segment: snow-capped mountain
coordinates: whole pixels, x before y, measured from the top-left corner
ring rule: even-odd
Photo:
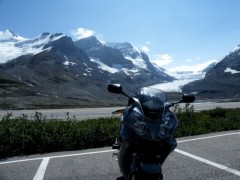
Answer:
[[[5,31],[0,33],[0,63],[4,63],[8,61],[23,55],[32,54],[32,55],[37,54],[45,50],[50,50],[50,47],[45,47],[45,45],[57,40],[66,35],[60,34],[62,33],[52,35],[49,33],[43,33],[40,35],[32,39],[27,39],[20,36],[8,30]]]
[[[148,56],[143,52],[129,43],[128,42],[122,43],[117,43],[109,42],[106,44],[115,49],[117,49],[122,52],[123,55],[125,59],[129,60],[138,68],[143,69],[143,68],[151,70],[155,70],[154,66],[153,65],[149,60]]]
[[[180,66],[167,69],[164,69],[160,67],[158,67],[166,73],[175,78],[175,80],[171,82],[169,82],[153,85],[152,87],[161,89],[167,92],[182,92],[182,87],[187,84],[191,82],[199,80],[204,78],[206,73],[213,67],[216,65],[217,61],[218,60],[210,60],[210,61],[200,64],[193,66]],[[153,62],[153,64],[157,67],[159,66]]]
[[[1,41],[0,41],[0,83],[4,83],[4,87],[10,84],[6,83],[6,76],[20,82],[15,86],[11,85],[11,89],[0,91],[0,100],[3,96],[6,101],[6,95],[12,98],[22,97],[21,104],[26,104],[22,106],[34,106],[38,103],[47,105],[56,104],[77,104],[83,106],[95,105],[94,106],[110,103],[108,96],[109,95],[106,89],[108,83],[113,82],[123,84],[126,89],[134,89],[141,86],[146,86],[154,84],[173,80],[172,77],[163,72],[155,71],[151,71],[147,55],[141,54],[146,59],[137,59],[134,63],[134,57],[131,59],[126,59],[125,54],[121,51],[97,40],[94,36],[74,43],[71,38],[61,33],[49,34],[51,33],[44,33],[34,38],[28,39],[22,37],[8,30],[0,33]],[[147,66],[137,66],[140,60]],[[20,101],[17,99],[13,104],[17,105]],[[4,71],[4,80],[1,76]]]
[[[87,38],[81,39],[75,42],[75,43],[79,48],[84,50],[88,55],[90,57],[91,61],[96,63],[102,66],[103,64],[108,66],[109,72],[114,72],[123,73],[132,79],[144,80],[144,78],[151,77],[151,79],[158,83],[172,81],[174,78],[170,76],[163,71],[161,71],[153,66],[149,59],[147,55],[131,45],[130,43],[112,43],[100,42],[96,37],[92,36]],[[106,67],[103,68],[106,70]]]
[[[26,39],[14,33],[9,30],[5,30],[7,31],[0,32],[0,42],[9,41],[17,41],[26,40]]]
[[[190,83],[184,86],[183,89],[186,92],[194,92],[200,95],[200,96],[211,97],[219,98],[220,97],[224,98],[225,97],[232,97],[230,98],[236,97],[240,97],[240,86],[239,82],[240,76],[240,46],[236,46],[234,49],[219,62],[207,72],[204,78],[195,82]]]

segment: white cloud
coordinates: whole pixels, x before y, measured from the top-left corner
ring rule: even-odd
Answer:
[[[188,62],[192,62],[194,60],[192,59],[187,59],[184,61]]]
[[[167,69],[167,71],[172,72],[197,72],[201,71],[208,67],[210,64],[215,63],[218,61],[216,60],[210,60],[208,61],[200,64],[192,65],[194,66],[189,66],[183,65],[170,68]]]
[[[145,52],[149,52],[150,50],[147,46],[143,46],[142,45],[141,50]]]
[[[196,60],[200,61],[198,60],[202,59],[199,57],[195,57],[197,58],[189,58],[184,60],[187,62],[192,62]]]
[[[153,60],[152,61],[159,66],[162,66],[170,64],[172,61],[173,63],[173,61],[172,57],[168,54],[165,54],[161,55],[153,55]]]
[[[71,33],[74,37],[76,39],[80,39],[88,37],[93,35],[94,34],[96,33],[92,30],[86,29],[79,27],[81,28],[75,29],[77,30],[72,30]]]

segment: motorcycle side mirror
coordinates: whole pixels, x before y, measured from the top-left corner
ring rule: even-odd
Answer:
[[[108,86],[108,90],[109,92],[118,94],[123,93],[122,88],[123,87],[119,84],[109,84]]]
[[[182,98],[181,102],[186,103],[191,103],[195,101],[195,96],[191,94],[184,94],[182,97]]]
[[[122,88],[121,84],[109,84],[108,87],[108,91],[112,93],[118,94],[122,94],[129,98],[132,98],[122,90]]]

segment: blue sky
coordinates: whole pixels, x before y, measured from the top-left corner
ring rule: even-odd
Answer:
[[[240,0],[123,0],[119,1],[109,0],[14,0],[0,0],[0,32],[8,29],[25,38],[33,38],[44,32],[56,33],[61,32],[75,39],[82,33],[94,34],[101,40],[109,42],[129,42],[138,48],[144,50],[152,60],[158,61],[163,67],[168,68],[178,66],[191,66],[203,63],[215,59],[220,60],[232,50],[235,46],[240,44],[240,12]]]

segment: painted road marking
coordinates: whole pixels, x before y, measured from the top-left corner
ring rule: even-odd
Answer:
[[[86,155],[97,154],[110,152],[117,151],[115,150],[107,150],[103,151],[97,151],[82,153],[72,154],[64,155],[54,156],[44,157],[28,159],[18,160],[12,161],[0,162],[0,166],[1,165],[13,163],[24,162],[28,161],[41,160],[44,158],[57,158],[66,157],[77,156]],[[219,135],[208,136],[200,138],[196,138],[185,140],[176,141],[179,143],[194,141],[199,140],[208,139],[212,138],[221,137],[225,136],[232,135],[240,134],[240,132],[236,132],[232,133],[227,133]]]
[[[9,161],[4,162],[0,162],[0,165],[11,164],[12,163],[25,162],[30,161],[41,160],[44,158],[42,157],[38,158],[28,159],[19,160]]]
[[[28,159],[17,160],[13,161],[0,162],[0,165],[15,163],[22,162],[30,161],[41,160],[44,158],[58,158],[65,157],[78,156],[94,154],[97,154],[109,152],[115,151],[117,150],[110,150],[100,151],[96,151],[83,153],[71,154],[55,156],[44,157]],[[240,132],[236,132],[232,133],[227,133],[218,135],[208,136],[200,138],[197,138],[182,140],[176,142],[180,143],[194,141],[206,139],[208,139],[220,137],[232,135],[240,134]]]
[[[199,140],[208,139],[220,137],[232,135],[240,135],[240,132],[236,132],[232,133],[229,133],[217,135],[209,136],[205,137],[197,138],[190,139],[177,141],[179,143],[187,142]]]
[[[189,153],[178,149],[175,149],[174,151],[186,156],[187,156],[202,162],[215,167],[220,169],[234,174],[238,176],[240,176],[240,171],[235,170],[225,166],[208,160],[195,155]],[[207,139],[220,137],[232,135],[240,135],[240,132],[236,132],[232,133],[229,133],[217,135],[209,136],[205,137],[197,138],[190,139],[177,141],[178,143],[189,142],[194,141]]]
[[[94,154],[98,154],[110,152],[117,151],[115,150],[106,150],[104,151],[97,151],[82,153],[73,154],[63,155],[56,156],[42,157],[38,158],[26,159],[20,160],[10,161],[4,162],[0,162],[0,165],[15,163],[21,162],[32,161],[37,160],[41,160],[45,158],[51,158],[49,159],[56,158],[69,157],[76,156],[89,155]]]
[[[38,170],[33,179],[34,180],[42,180],[44,178],[45,172],[47,168],[48,163],[50,159],[48,156],[47,158],[43,158],[43,159],[40,165]]]
[[[43,158],[42,163],[41,163],[39,168],[33,179],[34,180],[43,180],[45,173],[45,172],[47,168],[48,163],[51,158],[67,157],[76,156],[87,155],[92,154],[96,154],[101,152],[102,153],[110,152],[114,150],[108,150],[106,151],[90,152],[75,154],[66,155],[62,156],[55,156]]]
[[[33,179],[34,180],[43,180],[47,167],[49,160],[55,158],[69,157],[76,156],[89,155],[93,154],[97,154],[110,152],[117,151],[115,150],[106,150],[104,151],[100,151],[81,153],[65,155],[58,156],[54,156],[39,158],[28,159],[20,160],[11,161],[5,162],[1,162],[0,165],[9,164],[13,163],[24,162],[38,160],[42,160],[42,161]]]
[[[42,161],[37,172],[34,177],[34,180],[41,180],[45,177],[44,176],[49,160],[53,158],[60,158],[67,157],[80,156],[85,155],[98,154],[116,151],[117,150],[106,150],[102,151],[95,151],[83,153],[72,154],[55,156],[44,157],[28,159],[18,160],[12,161],[0,162],[0,165],[9,164],[14,163],[31,161],[38,160],[42,160]],[[240,176],[240,171],[235,170],[225,166],[208,160],[194,155],[180,150],[176,148],[175,152],[179,153],[197,160],[210,165],[218,168],[223,170],[234,174],[238,176]],[[178,143],[188,142],[193,141],[207,139],[220,137],[232,135],[240,134],[240,132],[235,132],[233,133],[229,133],[218,135],[209,136],[205,137],[182,140],[178,141]]]
[[[240,176],[240,171],[235,170],[220,164],[216,163],[200,157],[186,152],[178,149],[175,149],[175,153],[176,152],[189,157],[199,161],[215,167],[220,169],[234,174],[238,176]]]

